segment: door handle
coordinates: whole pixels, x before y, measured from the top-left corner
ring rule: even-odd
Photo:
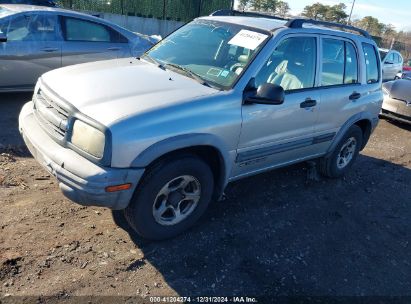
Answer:
[[[106,50],[113,51],[117,51],[121,49],[120,47],[111,47]]]
[[[317,101],[315,100],[310,99],[306,99],[305,101],[300,104],[300,108],[306,108],[315,107],[317,105]]]
[[[350,101],[351,100],[354,101],[360,98],[361,98],[361,94],[356,92],[355,92],[353,93],[349,96]]]
[[[40,50],[43,52],[55,52],[59,50],[59,48],[44,48]]]

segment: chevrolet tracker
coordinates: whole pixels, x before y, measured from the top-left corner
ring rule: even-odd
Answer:
[[[74,202],[123,210],[131,227],[144,238],[159,240],[175,236],[193,225],[205,211],[210,201],[219,199],[228,183],[257,173],[316,158],[321,174],[330,177],[340,177],[350,168],[377,125],[383,99],[381,84],[381,64],[377,46],[366,32],[350,26],[302,19],[287,20],[254,14],[246,16],[234,11],[220,12],[196,19],[170,35],[139,58],[109,60],[66,67],[46,73],[38,81],[32,101],[24,106],[19,117],[20,130],[32,154],[58,180],[61,191]]]

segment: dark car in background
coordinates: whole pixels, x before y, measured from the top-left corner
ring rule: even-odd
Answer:
[[[18,4],[35,5],[42,6],[55,7],[57,6],[55,2],[56,1],[48,0],[0,0],[0,4]]]

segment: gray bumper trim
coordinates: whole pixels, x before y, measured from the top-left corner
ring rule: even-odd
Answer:
[[[64,195],[73,201],[82,205],[89,205],[106,207],[112,209],[123,209],[127,207],[134,192],[135,188],[144,172],[144,169],[127,169],[100,167],[71,150],[63,147],[59,145],[50,138],[39,125],[34,116],[32,110],[32,103],[30,102],[23,107],[19,119],[19,129],[27,146],[35,158],[48,172],[56,177],[59,182],[59,186]],[[118,185],[131,182],[132,188],[128,190],[111,193],[107,193],[104,189],[108,186]]]

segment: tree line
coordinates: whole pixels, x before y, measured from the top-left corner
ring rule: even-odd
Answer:
[[[409,44],[411,36],[411,32],[397,31],[393,25],[384,23],[372,16],[366,16],[360,19],[349,20],[349,16],[347,13],[347,8],[345,4],[341,3],[334,5],[328,5],[319,2],[306,6],[301,13],[301,16],[313,19],[318,20],[348,24],[358,27],[367,31],[374,37],[380,47],[388,48],[393,47],[401,52],[405,58],[411,58],[411,44]],[[289,17],[290,7],[287,2],[280,0],[239,0],[239,10],[251,10],[271,13],[281,17]]]
[[[287,2],[279,0],[240,0],[239,3],[239,9],[244,11],[245,10],[249,10],[265,12],[273,13],[274,14],[281,17],[286,17],[288,14],[290,10],[289,4]]]
[[[385,48],[392,48],[399,50],[405,58],[410,58],[411,54],[411,46],[408,41],[411,35],[411,32],[397,31],[393,25],[384,23],[372,16],[366,16],[360,19],[349,20],[349,16],[346,12],[347,6],[342,3],[335,5],[324,5],[319,2],[305,7],[301,15],[309,18],[346,24],[350,23],[352,25],[365,30],[373,36],[379,46]]]

